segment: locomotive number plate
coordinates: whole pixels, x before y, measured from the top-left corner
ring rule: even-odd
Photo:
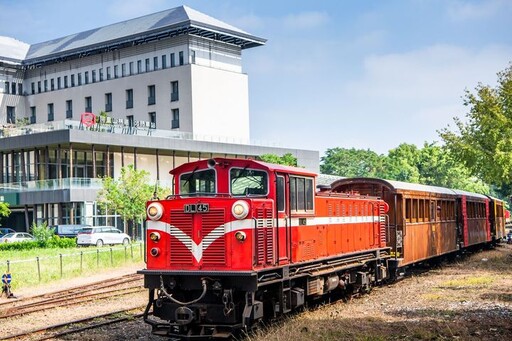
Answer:
[[[209,204],[204,203],[201,203],[197,204],[185,204],[184,207],[184,213],[204,213],[209,212]]]

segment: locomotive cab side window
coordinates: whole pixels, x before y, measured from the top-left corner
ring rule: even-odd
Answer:
[[[291,211],[296,213],[303,212],[312,212],[314,208],[313,205],[314,198],[313,183],[313,179],[304,177],[290,177],[290,205]]]
[[[260,170],[249,169],[243,168],[230,168],[230,191],[231,195],[235,196],[258,195],[268,195],[268,176],[267,172]]]
[[[276,196],[277,208],[279,212],[281,212],[285,211],[285,181],[283,176],[277,176],[276,179],[276,188],[277,188],[276,192]]]
[[[208,194],[216,194],[216,175],[214,169],[208,169],[204,170],[194,171],[189,173],[185,173],[180,175],[180,194],[183,195]]]

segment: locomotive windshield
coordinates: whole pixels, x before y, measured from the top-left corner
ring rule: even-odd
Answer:
[[[215,171],[212,169],[207,169],[205,170],[201,170],[183,174],[180,177],[180,195],[209,194],[216,194],[216,180]]]
[[[268,175],[265,171],[249,169],[245,168],[232,168],[230,171],[230,191],[233,196],[250,195],[266,195],[268,191]]]

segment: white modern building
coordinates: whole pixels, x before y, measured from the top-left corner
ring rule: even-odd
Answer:
[[[0,37],[0,199],[9,203],[13,213],[2,225],[25,231],[33,221],[52,224],[80,223],[120,223],[115,219],[100,216],[95,203],[97,193],[101,185],[100,176],[116,177],[123,166],[130,164],[148,170],[155,181],[170,181],[168,170],[187,161],[220,156],[250,158],[265,154],[294,154],[301,166],[318,172],[319,153],[315,151],[259,146],[250,143],[248,77],[242,70],[242,50],[265,45],[265,40],[187,7],[184,6],[32,45],[25,44],[12,38]]]

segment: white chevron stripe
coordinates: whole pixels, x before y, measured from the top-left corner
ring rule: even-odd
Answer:
[[[244,219],[231,221],[217,227],[213,230],[197,244],[186,234],[178,228],[162,221],[147,221],[147,228],[167,233],[172,235],[180,241],[193,255],[197,262],[200,262],[204,251],[216,240],[222,236],[233,231],[244,229],[255,229],[255,219]],[[360,223],[380,222],[380,216],[352,216],[348,217],[312,217],[306,219],[306,225],[310,226],[317,225],[338,225]],[[299,226],[299,218],[291,218],[291,226]],[[279,219],[279,227],[286,227],[285,219]],[[278,220],[273,219],[274,223]],[[224,233],[219,232],[224,231]]]

